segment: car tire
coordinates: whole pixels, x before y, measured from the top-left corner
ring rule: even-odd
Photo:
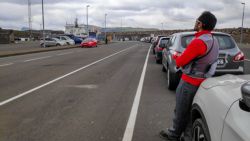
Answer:
[[[56,46],[60,46],[60,44],[56,44]]]
[[[169,69],[168,67],[167,72],[167,81],[168,79],[167,84],[169,90],[175,90],[177,88],[179,80],[177,75],[175,74],[177,73],[172,73]]]
[[[209,131],[205,122],[200,118],[199,118],[195,120],[192,125],[192,141],[211,141]]]
[[[164,65],[162,65],[162,72],[167,72],[166,67],[165,69]]]

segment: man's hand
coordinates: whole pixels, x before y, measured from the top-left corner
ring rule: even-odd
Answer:
[[[173,57],[174,61],[175,60],[182,55],[180,54],[182,53],[175,51],[172,57]]]

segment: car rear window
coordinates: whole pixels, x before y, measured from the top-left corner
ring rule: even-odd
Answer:
[[[160,45],[161,44],[165,44],[166,46],[167,42],[168,44],[169,38],[165,38],[161,39]]]
[[[235,47],[235,44],[231,37],[226,35],[214,35],[214,36],[218,41],[219,45],[219,49],[222,50],[227,49],[231,49]],[[190,36],[186,36],[182,37],[181,42],[183,48],[186,48],[194,38],[194,35],[188,35]]]
[[[220,49],[231,49],[235,47],[235,43],[234,42],[230,36],[222,35],[214,35],[216,39],[217,39],[219,43]]]

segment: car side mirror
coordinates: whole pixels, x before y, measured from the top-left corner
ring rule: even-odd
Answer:
[[[242,102],[241,108],[245,108],[242,110],[245,110],[250,111],[250,82],[243,84],[241,88],[242,98]],[[246,107],[242,107],[244,104],[245,106]]]

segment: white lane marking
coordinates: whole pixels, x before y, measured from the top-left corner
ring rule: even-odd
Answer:
[[[1,64],[0,67],[9,66],[14,64],[12,63],[9,63],[5,64]]]
[[[70,85],[66,87],[70,87],[75,88],[86,89],[96,89],[99,87],[97,85],[89,84],[85,85]]]
[[[134,100],[132,108],[130,114],[129,119],[127,124],[126,129],[124,133],[123,140],[121,141],[132,141],[133,134],[138,110],[139,105],[142,91],[143,87],[144,80],[146,72],[146,70],[148,62],[149,55],[151,48],[151,46],[148,51],[148,52],[143,69],[140,79],[136,94]]]
[[[250,59],[246,59],[244,60],[250,62]]]
[[[52,57],[50,56],[43,56],[45,57],[36,58],[23,61],[24,62],[28,62],[33,61],[40,60]]]
[[[138,45],[133,45],[135,46],[132,46],[128,48],[115,53],[101,59],[87,65],[80,68],[69,73],[57,78],[46,83],[36,87],[32,89],[17,95],[18,96],[15,96],[4,101],[0,102],[0,106],[2,106],[15,100],[31,93],[46,86],[58,81],[64,78],[80,71],[96,64],[102,61],[112,57],[123,52],[132,48],[136,47]]]
[[[62,53],[56,55],[58,56],[67,55],[68,54],[72,54],[74,52],[68,52],[66,53]]]

